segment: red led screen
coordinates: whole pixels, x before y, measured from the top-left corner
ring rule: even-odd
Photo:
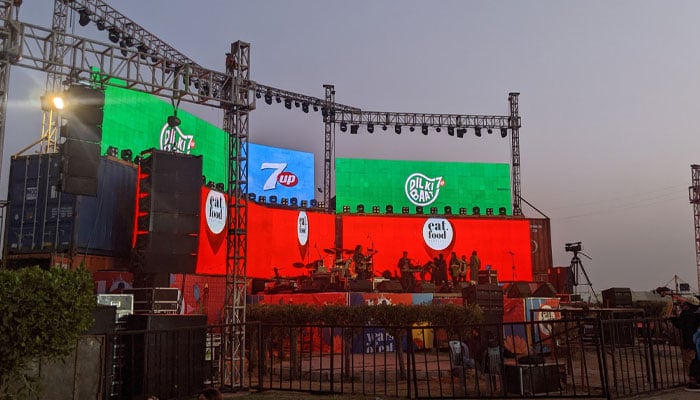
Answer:
[[[225,275],[226,271],[226,253],[227,251],[226,240],[227,231],[224,229],[227,218],[226,214],[227,206],[227,197],[221,192],[213,191],[207,187],[201,187],[201,194],[200,225],[198,252],[195,272],[198,274],[218,274]]]
[[[363,246],[365,250],[371,248],[378,251],[373,258],[374,275],[379,275],[388,270],[393,276],[397,271],[397,262],[405,249],[415,264],[422,265],[442,252],[447,262],[453,250],[460,256],[464,254],[469,259],[472,251],[476,250],[481,262],[481,270],[485,269],[487,265],[498,271],[499,281],[510,281],[515,280],[528,281],[532,280],[532,266],[530,246],[530,222],[525,219],[458,218],[398,216],[364,216],[342,215],[342,248],[352,249],[358,244]]]

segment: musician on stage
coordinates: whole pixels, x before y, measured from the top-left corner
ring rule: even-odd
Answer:
[[[358,244],[355,248],[352,258],[355,272],[357,275],[357,279],[368,279],[372,277],[372,272],[369,265],[369,256],[365,255],[363,250],[363,246]]]
[[[408,257],[408,252],[403,250],[403,255],[399,260],[397,266],[400,272],[401,276],[400,280],[403,288],[407,292],[413,292],[415,288],[415,278],[413,274],[412,268],[411,261]]]

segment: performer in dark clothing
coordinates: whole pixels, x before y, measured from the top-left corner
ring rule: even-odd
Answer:
[[[480,259],[478,258],[477,253],[474,249],[470,258],[470,280],[473,284],[477,284],[478,282],[479,272],[481,265]]]
[[[434,280],[436,284],[442,284],[446,283],[447,279],[447,264],[441,252],[435,262],[435,272],[437,275],[438,279]]]
[[[353,262],[354,270],[357,275],[357,279],[367,279],[371,276],[367,270],[367,256],[364,254],[362,245],[356,245],[352,258]]]
[[[454,287],[458,286],[459,279],[460,275],[460,261],[456,253],[457,252],[452,252],[449,262],[449,270],[453,285]]]
[[[413,274],[411,262],[408,256],[408,251],[403,251],[402,257],[398,260],[397,267],[399,269],[401,277],[400,279],[402,287],[406,292],[413,292],[415,288],[415,278]]]
[[[698,388],[698,382],[696,376],[697,372],[692,369],[697,369],[697,366],[693,366],[693,360],[697,357],[695,344],[693,341],[693,335],[700,326],[700,314],[697,312],[700,305],[700,300],[694,296],[689,296],[683,306],[683,308],[678,317],[672,320],[673,325],[680,330],[682,342],[681,344],[682,352],[682,359],[689,376],[689,388]]]

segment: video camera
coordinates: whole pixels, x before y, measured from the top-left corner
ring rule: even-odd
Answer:
[[[571,243],[566,243],[565,246],[565,251],[570,252],[579,252],[583,250],[582,242],[575,242]]]

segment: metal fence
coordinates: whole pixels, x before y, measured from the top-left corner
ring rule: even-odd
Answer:
[[[637,395],[684,385],[687,378],[682,363],[679,333],[667,319],[571,319],[491,325],[447,326],[361,326],[293,325],[246,323],[245,361],[237,369],[245,371],[245,387],[255,391],[274,390],[343,395],[347,394],[418,399],[439,398],[514,398],[526,396],[561,398],[617,398]],[[162,399],[190,398],[205,387],[227,387],[230,383],[231,360],[223,351],[224,337],[234,332],[230,326],[210,326],[161,330],[123,331],[108,336],[103,350],[104,386],[102,399],[134,398],[152,393]]]

